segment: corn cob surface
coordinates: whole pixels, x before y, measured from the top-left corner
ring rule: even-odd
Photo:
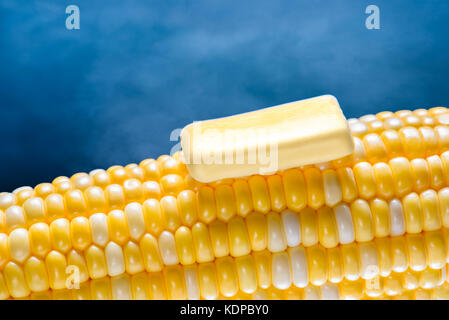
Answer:
[[[449,267],[449,126],[449,109],[439,107],[428,110],[386,112],[348,120],[356,148],[353,154],[330,162],[281,171],[274,175],[222,180],[206,184],[192,180],[178,154],[145,160],[140,163],[55,178],[52,182],[0,194],[0,298],[49,299],[449,299]],[[68,288],[68,277],[75,268],[79,288]]]

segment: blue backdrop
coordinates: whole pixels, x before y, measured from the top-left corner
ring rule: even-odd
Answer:
[[[384,110],[449,105],[449,40],[449,1],[371,0],[286,1],[258,0],[232,1],[203,0],[195,1],[172,0],[112,1],[44,1],[0,0],[0,191],[9,191],[19,186],[51,181],[54,177],[119,164],[123,165],[167,153],[174,144],[169,138],[171,131],[193,121],[228,115],[327,93],[335,94],[348,118]],[[67,30],[65,26],[65,7],[71,4],[79,5],[81,16],[81,30]],[[370,3],[380,7],[381,30],[365,29],[365,9]]]

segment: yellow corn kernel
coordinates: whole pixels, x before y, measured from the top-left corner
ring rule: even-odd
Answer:
[[[352,155],[352,163],[354,163],[363,162],[367,160],[365,148],[362,141],[357,137],[353,137],[354,149],[354,151]]]
[[[144,265],[147,272],[157,272],[162,270],[163,266],[162,258],[160,255],[158,248],[158,244],[157,240],[153,235],[146,233],[141,239],[139,244],[142,254]]]
[[[445,265],[446,261],[446,245],[444,240],[443,235],[440,231],[434,231],[430,232],[426,232],[424,236],[427,250],[427,259],[428,263],[427,264],[430,268],[435,269],[440,269]]]
[[[420,192],[426,189],[430,186],[430,174],[428,164],[426,160],[419,158],[417,159],[413,159],[410,163],[412,171],[412,175],[414,182],[414,187],[416,191]]]
[[[284,186],[286,202],[289,209],[297,211],[301,210],[306,206],[307,202],[307,194],[304,176],[300,170],[296,169],[289,169],[284,172],[282,177],[283,179],[283,186]]]
[[[175,235],[175,239],[177,251],[181,264],[186,265],[194,263],[196,261],[194,245],[193,244],[192,232],[189,228],[182,226],[176,231]]]
[[[216,210],[215,197],[213,189],[205,186],[200,188],[198,192],[197,197],[198,216],[199,220],[205,223],[209,223],[213,221],[216,217]]]
[[[0,209],[4,211],[11,206],[15,205],[16,203],[16,198],[14,194],[13,193],[1,192],[0,195]]]
[[[318,229],[318,223],[316,213],[311,208],[307,208],[302,210],[299,215],[300,221],[302,241],[303,245],[307,247],[318,243],[319,238]]]
[[[224,257],[216,260],[215,264],[216,264],[218,282],[221,294],[225,297],[232,297],[238,292],[239,288],[239,284],[236,270],[235,268],[233,259],[230,257]],[[257,282],[257,276],[256,279]]]
[[[412,270],[417,271],[421,271],[425,269],[427,265],[427,259],[426,248],[422,234],[409,234],[405,237],[407,237],[407,247],[409,262],[409,266]]]
[[[341,252],[341,258],[342,256],[344,274],[345,278],[352,281],[358,280],[360,275],[359,262],[359,254],[357,246],[354,244],[348,244],[340,246]]]
[[[165,283],[169,299],[175,300],[179,300],[186,299],[186,294],[185,283],[182,267],[178,265],[176,266],[171,266],[164,269],[164,273]]]
[[[204,263],[199,265],[198,270],[198,274],[200,290],[201,295],[203,298],[208,300],[217,298],[219,293],[216,273],[215,264],[210,262],[211,263]]]
[[[389,162],[393,176],[393,179],[396,195],[400,197],[407,194],[412,191],[413,186],[412,173],[410,163],[407,158],[403,157],[399,157],[391,160]]]
[[[423,228],[423,223],[422,210],[419,196],[415,193],[411,193],[406,196],[402,199],[403,206],[403,210],[405,219],[406,229],[407,233],[420,233]]]
[[[272,283],[271,276],[272,272],[271,257],[270,253],[266,250],[258,252],[253,252],[253,256],[254,258],[257,275],[258,282],[258,286],[261,288],[266,289],[270,287]]]
[[[118,244],[122,245],[128,240],[129,236],[129,231],[127,223],[125,213],[121,210],[114,210],[108,213],[108,222],[110,238]]]
[[[449,285],[446,283],[444,283],[444,284],[438,287],[434,288],[432,298],[435,300],[448,300],[449,298]]]
[[[103,250],[95,245],[91,245],[85,252],[86,263],[88,270],[90,278],[95,279],[104,278],[107,274],[107,268],[105,256]]]
[[[359,244],[360,269],[361,273],[361,278],[366,279],[372,279],[378,276],[379,272],[379,259],[377,249],[373,242],[369,242],[367,243],[363,243]]]
[[[29,232],[30,245],[32,253],[38,256],[43,257],[51,250],[50,233],[50,229],[47,223],[36,223],[30,227]]]
[[[445,228],[449,228],[449,188],[445,188],[441,189],[438,193],[439,209],[441,215],[442,223]]]
[[[417,290],[415,289],[419,288],[419,274],[420,273],[408,270],[401,274],[402,276],[402,280],[404,289],[409,290]]]
[[[91,244],[92,240],[90,227],[89,220],[85,217],[77,217],[70,222],[70,231],[72,244],[75,249],[83,251]]]
[[[233,257],[237,257],[249,254],[251,250],[251,248],[249,240],[246,226],[244,220],[240,217],[237,216],[230,220],[228,224],[228,238],[230,242],[230,253]]]
[[[115,300],[130,300],[131,298],[131,291],[129,277],[128,275],[124,274],[124,275],[113,277],[112,276],[111,281],[112,299]]]
[[[74,174],[70,179],[70,180],[72,184],[75,189],[84,190],[93,184],[93,180],[91,176],[85,173],[76,173],[78,174]]]
[[[271,209],[277,212],[280,212],[286,208],[286,202],[284,194],[284,190],[281,176],[277,175],[272,175],[267,177],[267,183],[270,197],[271,201]]]
[[[49,183],[42,183],[40,184],[39,184],[34,188],[35,192],[35,196],[40,198],[44,199],[49,195],[54,192],[55,192],[55,189],[53,185]]]
[[[45,258],[45,263],[47,267],[48,274],[50,287],[53,289],[61,289],[65,288],[66,284],[66,272],[67,262],[65,256],[57,251],[52,250]]]
[[[39,222],[44,222],[45,220],[45,214],[44,203],[42,199],[42,198],[33,197],[26,200],[23,205],[23,209],[25,216],[25,220],[28,226],[29,226],[34,223]]]
[[[250,255],[246,255],[248,256],[239,257],[235,259],[235,265],[239,281],[240,290],[246,293],[254,293],[257,288],[257,277],[255,265],[253,257]]]
[[[84,191],[86,202],[88,208],[91,213],[101,212],[105,212],[107,210],[107,206],[106,197],[104,192],[100,187],[96,186],[91,186]]]
[[[125,198],[127,203],[136,202],[140,202],[142,201],[143,193],[143,189],[141,181],[135,178],[131,178],[124,181],[123,185],[123,189],[125,196]]]
[[[318,213],[319,240],[320,244],[326,248],[330,248],[334,247],[338,245],[339,241],[338,233],[335,219],[332,210],[328,207],[323,207],[318,210],[317,215]]]
[[[339,285],[341,295],[342,299],[349,300],[358,300],[362,298],[363,294],[364,282],[363,280],[351,281],[347,280],[343,280]]]
[[[162,213],[159,201],[152,199],[147,199],[143,204],[143,210],[146,227],[147,230],[153,234],[156,235],[160,234],[164,228],[163,221]]]
[[[311,169],[306,169],[304,173],[307,189],[308,200],[308,204],[311,208],[316,209],[320,208],[324,203],[324,193],[322,179],[320,170],[316,168],[309,168]]]
[[[5,214],[5,225],[8,232],[10,232],[16,228],[21,228],[26,227],[25,220],[25,218],[22,207],[14,205],[6,209]]]
[[[372,166],[367,162],[359,162],[353,167],[355,179],[357,183],[359,195],[363,198],[368,199],[375,196],[377,190],[376,183]]]
[[[368,160],[372,163],[380,162],[388,160],[387,155],[387,151],[385,146],[381,138],[378,134],[372,133],[368,134],[363,137],[363,144],[364,144]]]
[[[52,183],[54,185],[55,189],[56,192],[62,195],[68,191],[72,189],[72,185],[69,178],[61,176],[54,179]]]
[[[131,285],[132,299],[135,300],[145,300],[149,299],[148,284],[148,278],[146,273],[142,272],[131,277]]]
[[[396,236],[398,237],[392,237],[390,242],[391,246],[392,262],[392,267],[393,271],[400,273],[400,272],[404,272],[408,267],[408,258],[407,247],[406,243],[405,238],[401,236]]]
[[[31,253],[28,233],[27,229],[20,228],[13,230],[10,234],[8,238],[8,242],[9,256],[14,260],[20,263],[24,262],[28,257]]]
[[[260,213],[254,212],[247,216],[246,219],[247,228],[252,250],[255,251],[259,251],[264,250],[267,246],[267,223],[264,215]]]
[[[115,165],[117,166],[113,166],[107,169],[108,174],[109,173],[111,180],[112,183],[115,183],[120,184],[126,179],[127,175],[126,170],[121,166]]]
[[[45,200],[45,205],[47,212],[47,217],[51,220],[64,217],[66,216],[65,206],[64,203],[64,199],[62,195],[57,193],[53,193],[55,194],[50,194]]]
[[[433,190],[426,190],[420,194],[420,198],[421,202],[423,218],[423,230],[428,231],[437,230],[441,228],[441,221],[438,204],[438,197],[437,193]]]
[[[322,175],[323,177],[323,182],[325,201],[326,205],[332,207],[339,203],[343,199],[342,190],[336,171],[328,169],[324,171]]]
[[[215,257],[223,257],[229,255],[229,247],[228,234],[227,225],[221,221],[218,220],[213,222],[209,226],[209,231],[211,242]]]
[[[22,187],[18,188],[13,191],[13,194],[15,194],[17,203],[19,205],[23,205],[24,202],[28,199],[34,196],[34,192],[33,188],[29,187]]]
[[[164,196],[160,201],[162,213],[163,218],[165,226],[171,231],[174,232],[180,225],[180,219],[178,211],[177,201],[175,197],[173,196]]]
[[[24,271],[26,280],[29,287],[31,291],[36,292],[40,292],[45,291],[49,289],[48,277],[46,268],[45,263],[41,260],[35,257],[31,257],[24,263]]]
[[[143,194],[143,198],[146,199],[151,199],[151,198],[159,200],[160,199],[162,194],[159,183],[155,181],[146,181],[142,183]]]
[[[339,246],[334,248],[332,248],[328,249],[327,253],[328,259],[327,264],[328,262],[328,280],[333,283],[337,283],[341,282],[344,276],[343,264]]]
[[[217,217],[222,220],[226,222],[230,220],[236,213],[236,207],[234,193],[232,187],[227,185],[222,185],[217,187],[215,192],[217,208]]]
[[[391,242],[390,238],[377,238],[375,241],[379,256],[380,274],[381,276],[385,277],[389,275],[391,273],[393,265],[390,242]]]
[[[110,300],[112,299],[111,290],[110,278],[101,278],[103,279],[92,280],[90,284],[91,293],[90,291],[90,293],[94,301],[95,300]]]
[[[441,160],[439,156],[435,155],[431,156],[426,159],[429,167],[431,186],[434,189],[439,189],[443,187],[445,183],[445,179],[443,165]]]
[[[420,274],[419,282],[419,286],[424,289],[431,289],[436,287],[442,284],[444,280],[442,279],[443,273],[442,275],[442,270],[438,269],[434,269],[428,268],[423,271]]]
[[[100,188],[104,188],[108,186],[111,182],[109,174],[104,170],[102,169],[97,169],[99,170],[94,170],[89,173],[92,176],[94,185],[100,187]]]
[[[30,290],[26,282],[24,273],[21,267],[17,264],[11,261],[11,262],[7,263],[3,271],[3,273],[8,290],[11,296],[15,298],[22,298],[27,296],[30,294]]]
[[[274,252],[280,252],[286,250],[287,246],[287,242],[280,215],[271,211],[267,216],[267,225],[268,243],[268,247],[269,251]]]
[[[392,274],[384,279],[384,291],[386,295],[391,296],[396,296],[403,293],[403,289],[400,276],[397,275],[399,274]]]
[[[310,279],[310,282],[314,285],[319,286],[323,284],[327,281],[328,270],[327,261],[326,251],[323,247],[319,245],[315,245],[306,249],[307,254],[307,258],[309,263],[308,267]]]
[[[377,186],[377,192],[378,196],[382,197],[387,199],[393,197],[395,193],[394,187],[393,174],[389,165],[383,162],[374,163],[373,167],[374,175],[376,180]]]
[[[177,197],[177,203],[178,205],[180,218],[182,223],[190,227],[197,221],[197,215],[196,196],[194,192],[190,190],[184,190],[179,193]]]
[[[375,237],[384,237],[390,235],[390,210],[387,202],[381,199],[376,198],[370,201],[370,206],[374,227],[375,233]]]
[[[253,210],[252,198],[248,182],[242,179],[236,179],[232,185],[234,191],[236,202],[237,212],[239,215],[244,217]]]
[[[70,221],[64,218],[60,218],[53,221],[50,225],[50,237],[52,246],[54,249],[64,253],[71,249],[72,245],[71,243],[70,226]]]
[[[351,211],[353,219],[355,231],[355,237],[357,241],[371,241],[374,237],[374,231],[371,211],[368,203],[364,200],[359,199],[355,201],[351,204]]]
[[[410,159],[416,158],[421,155],[425,154],[424,145],[422,138],[419,132],[416,128],[410,127],[406,127],[399,129],[399,132],[404,148],[405,155]]]
[[[74,189],[76,190],[71,190],[66,192],[64,195],[64,199],[69,218],[72,218],[80,215],[84,215],[85,214],[87,210],[87,206],[85,200],[84,195],[81,190],[80,190]]]
[[[248,179],[248,183],[250,188],[253,200],[253,206],[255,210],[260,212],[267,213],[271,208],[270,198],[269,196],[267,184],[264,178],[260,176],[253,176]]]
[[[389,156],[391,158],[403,155],[403,146],[400,135],[399,135],[397,131],[393,130],[386,130],[381,133],[381,137],[386,149]],[[393,128],[391,129],[395,129],[397,128]]]
[[[6,234],[0,233],[0,268],[3,268],[5,264],[9,261],[9,256],[8,241],[8,237]]]
[[[128,241],[125,245],[123,249],[123,251],[125,263],[126,272],[131,275],[133,275],[142,272],[144,269],[143,261],[141,253],[138,245],[132,241]]]
[[[337,173],[340,184],[342,191],[342,197],[343,201],[348,202],[355,200],[358,195],[357,187],[355,179],[353,172],[350,168],[339,168],[338,170],[337,168]]]
[[[214,258],[214,254],[212,248],[211,242],[207,226],[201,222],[197,222],[192,228],[193,242],[198,263],[207,262],[211,262]]]
[[[111,210],[116,209],[120,209],[124,207],[125,203],[125,197],[122,186],[118,184],[111,184],[106,187],[105,191],[106,201],[107,199],[108,206]]]

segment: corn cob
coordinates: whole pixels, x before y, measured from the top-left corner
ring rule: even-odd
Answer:
[[[163,156],[133,164],[57,178],[52,182],[0,194],[0,298],[105,299],[251,299],[256,298],[279,299],[349,299],[412,299],[449,298],[446,264],[449,257],[449,140],[449,110],[440,107],[427,110],[385,112],[348,120],[355,144],[355,153],[338,160],[281,171],[271,176],[255,176],[204,183],[192,179],[177,153],[173,157]],[[80,289],[67,289],[67,266],[76,266],[79,273]]]

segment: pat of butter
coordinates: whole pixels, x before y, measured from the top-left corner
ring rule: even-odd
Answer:
[[[335,97],[327,95],[317,97],[223,118],[196,122],[188,125],[181,131],[181,143],[184,160],[191,176],[198,181],[205,183],[228,178],[242,177],[257,174],[272,174],[277,171],[305,165],[325,162],[337,159],[352,153],[354,148],[351,134],[345,118]]]

